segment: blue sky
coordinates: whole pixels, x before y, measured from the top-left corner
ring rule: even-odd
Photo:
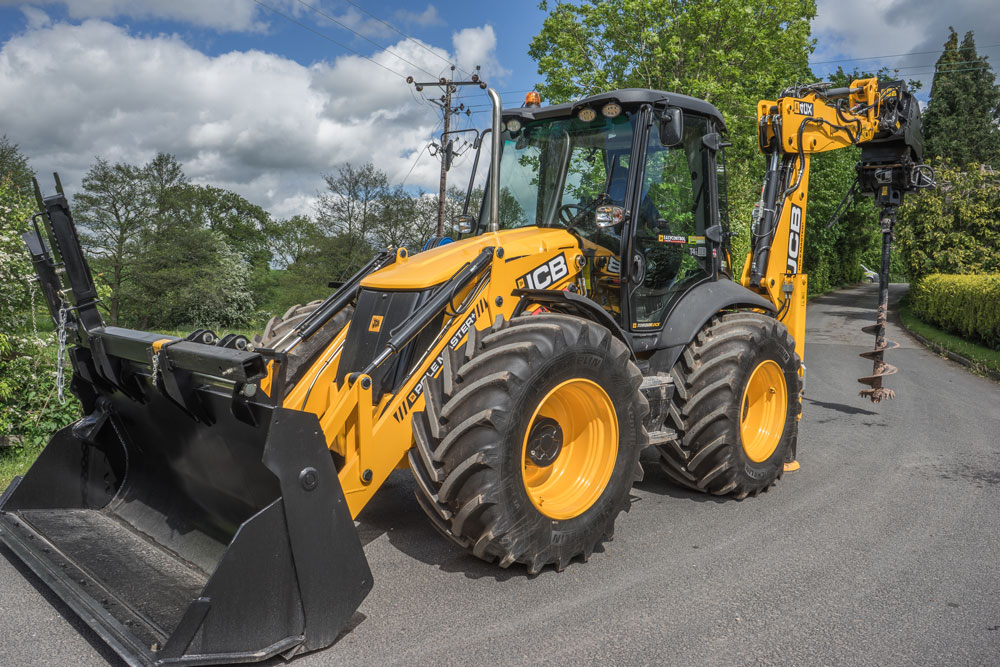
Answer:
[[[505,93],[504,103],[516,105],[539,78],[527,49],[546,16],[534,2],[479,3],[438,0],[413,3],[361,0],[0,0],[0,132],[19,144],[39,173],[59,170],[72,192],[96,157],[142,163],[160,151],[176,154],[193,180],[230,188],[281,216],[310,212],[324,174],[347,162],[372,161],[395,181],[432,191],[437,185],[437,162],[424,149],[437,131],[438,113],[407,86],[401,77],[431,78],[453,61],[468,70],[483,65],[483,78]],[[995,19],[995,3],[983,0],[943,3],[932,0],[821,0],[812,28],[817,45],[814,62],[886,55],[843,65],[906,67],[901,74],[925,78],[925,98],[936,54],[895,55],[940,49],[951,23],[960,33],[973,28],[986,55],[1000,55],[1000,22]],[[461,123],[483,125],[487,122],[485,92],[467,87],[464,100],[481,113]],[[471,159],[458,162],[453,179],[463,182]],[[814,66],[819,76],[841,62]]]

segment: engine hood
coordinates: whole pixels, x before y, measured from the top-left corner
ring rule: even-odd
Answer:
[[[382,290],[407,290],[420,289],[439,284],[449,279],[466,263],[471,261],[486,247],[492,246],[504,249],[505,260],[510,261],[516,258],[560,248],[579,246],[576,240],[566,229],[550,228],[540,228],[532,226],[484,234],[427,250],[400,260],[364,278],[361,283],[364,288]]]

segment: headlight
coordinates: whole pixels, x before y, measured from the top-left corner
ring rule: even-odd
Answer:
[[[520,121],[515,118],[511,118],[506,123],[506,130],[511,133],[515,133],[521,130],[522,125]]]
[[[621,114],[622,109],[620,105],[612,102],[605,105],[601,110],[602,115],[608,118],[612,118],[616,117]]]
[[[589,108],[583,108],[578,111],[578,117],[580,121],[585,122],[589,122],[593,121],[596,117],[596,113],[593,109]]]

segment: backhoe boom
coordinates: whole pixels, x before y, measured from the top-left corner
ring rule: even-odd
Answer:
[[[758,140],[768,164],[760,200],[755,208],[751,229],[751,247],[740,282],[771,300],[796,342],[796,352],[804,360],[807,275],[802,271],[808,203],[810,155],[853,146],[862,147],[856,184],[862,194],[873,196],[880,213],[883,241],[883,259],[880,280],[880,298],[876,325],[864,331],[877,334],[875,351],[862,355],[874,361],[873,374],[860,380],[872,388],[860,392],[875,401],[893,397],[893,392],[882,386],[882,377],[897,371],[882,361],[883,350],[892,348],[884,339],[888,286],[888,257],[896,208],[902,204],[904,193],[933,185],[933,173],[922,162],[919,107],[902,81],[880,82],[874,78],[852,81],[848,88],[830,88],[828,83],[786,89],[778,99],[758,102]]]

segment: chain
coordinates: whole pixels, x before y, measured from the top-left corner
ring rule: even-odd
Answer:
[[[162,349],[161,352],[157,352],[153,354],[152,361],[151,386],[156,387],[158,379],[160,362],[160,354],[162,353]]]
[[[56,384],[58,400],[60,404],[66,404],[66,399],[64,393],[65,380],[64,375],[64,369],[67,333],[66,328],[67,309],[61,305],[59,312],[58,335],[58,345],[56,375]]]

